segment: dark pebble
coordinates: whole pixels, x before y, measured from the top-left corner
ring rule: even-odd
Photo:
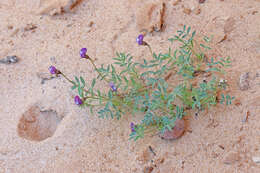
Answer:
[[[15,56],[8,56],[2,59],[0,59],[0,63],[6,64],[17,63],[19,61],[18,57],[14,55]]]

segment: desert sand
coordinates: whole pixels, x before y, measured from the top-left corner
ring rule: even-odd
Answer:
[[[0,173],[144,173],[231,173],[235,172],[244,173],[255,173],[260,172],[260,29],[260,0],[207,0],[201,4],[196,0],[68,0],[0,0],[0,59],[13,56],[17,56],[18,62],[0,63]],[[73,97],[77,94],[70,90],[70,84],[60,77],[51,77],[48,71],[49,65],[54,65],[70,77],[82,75],[89,83],[96,74],[90,64],[79,57],[79,50],[83,47],[87,47],[89,55],[95,58],[98,65],[110,63],[117,52],[125,52],[130,53],[138,60],[149,57],[149,50],[136,44],[135,39],[142,30],[148,32],[145,38],[155,52],[166,52],[171,45],[167,40],[185,25],[189,25],[201,35],[213,36],[213,43],[212,56],[230,56],[232,61],[232,67],[228,69],[226,78],[229,84],[228,91],[237,98],[231,106],[218,105],[212,109],[195,117],[193,112],[185,117],[188,127],[181,139],[170,141],[163,140],[156,136],[148,136],[136,142],[128,140],[130,132],[129,122],[139,121],[138,117],[125,116],[120,120],[103,120],[98,118],[96,114],[91,114],[88,109],[81,109],[74,104]]]

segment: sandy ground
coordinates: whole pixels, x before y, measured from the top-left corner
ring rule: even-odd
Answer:
[[[260,172],[260,165],[256,159],[260,157],[260,24],[260,0],[207,0],[200,5],[197,0],[167,0],[163,1],[115,0],[84,0],[69,10],[74,1],[66,0],[0,0],[0,59],[16,55],[19,59],[18,63],[0,65],[0,173],[54,173],[135,173],[145,172],[160,173],[177,172],[192,173],[231,173],[235,172],[248,173],[255,173]],[[161,140],[158,136],[148,136],[143,140],[135,142],[128,140],[130,132],[129,123],[140,119],[129,116],[123,118],[119,121],[102,120],[75,105],[72,98],[75,94],[70,89],[70,85],[61,78],[50,79],[47,68],[52,64],[71,77],[82,74],[88,82],[95,74],[89,63],[79,59],[79,49],[87,46],[89,55],[96,58],[96,64],[110,63],[116,52],[130,52],[137,60],[149,56],[149,52],[145,47],[140,47],[134,42],[141,29],[151,31],[145,38],[150,44],[155,52],[166,52],[169,46],[167,39],[185,24],[190,26],[202,34],[214,35],[213,54],[217,56],[230,56],[232,60],[232,67],[228,71],[227,78],[230,85],[229,92],[236,97],[235,104],[228,107],[219,105],[206,113],[201,114],[196,119],[192,113],[186,117],[188,128],[183,137],[178,140],[170,141]],[[241,91],[238,84],[240,75],[249,71],[249,87]],[[156,156],[149,150],[150,145],[156,154]],[[164,14],[160,13],[163,8],[165,2]]]

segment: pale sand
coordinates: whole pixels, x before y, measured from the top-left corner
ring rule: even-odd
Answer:
[[[141,29],[146,29],[151,31],[154,26],[160,25],[157,10],[153,13],[150,8],[161,11],[162,5],[161,1],[115,0],[84,0],[70,12],[67,5],[72,1],[66,0],[0,0],[0,58],[15,55],[20,59],[19,63],[7,65],[0,63],[0,173],[53,173],[94,173],[141,173],[147,165],[153,167],[152,173],[184,172],[189,173],[218,173],[244,172],[253,173],[260,172],[260,164],[253,162],[252,157],[260,157],[260,63],[260,0],[208,0],[203,4],[198,4],[197,0],[188,0],[175,4],[176,0],[165,0],[164,26],[160,32],[154,32],[146,36],[145,40],[149,42],[155,52],[166,52],[170,43],[166,40],[176,33],[184,24],[192,26],[198,33],[214,35],[214,43],[221,42],[215,45],[213,51],[213,55],[222,56],[230,56],[232,60],[232,66],[228,71],[227,78],[230,85],[229,90],[240,102],[228,107],[220,105],[207,112],[200,115],[196,119],[193,114],[186,118],[189,124],[189,129],[182,138],[175,141],[165,141],[156,136],[148,136],[143,140],[135,142],[128,140],[130,132],[130,122],[140,120],[140,118],[125,117],[118,121],[109,120],[105,121],[100,119],[95,115],[91,115],[89,111],[81,109],[73,103],[73,96],[77,93],[70,91],[70,84],[61,78],[47,80],[42,84],[38,74],[48,76],[48,66],[53,65],[71,77],[82,75],[89,83],[95,74],[89,63],[79,58],[79,50],[83,47],[87,47],[89,55],[96,58],[96,64],[106,64],[111,62],[117,51],[130,53],[138,60],[149,57],[148,48],[137,46],[135,39]],[[249,72],[250,88],[242,92],[238,86],[239,76],[244,72]],[[52,16],[48,14],[60,13],[60,5],[66,6],[65,13]],[[34,113],[27,112],[35,105],[39,106]],[[191,9],[191,13],[186,15],[183,11],[185,7]],[[156,157],[149,151],[148,146],[153,147]],[[247,122],[241,122],[249,110]],[[39,112],[46,110],[49,118],[42,120],[46,113]],[[222,42],[226,31],[228,38]],[[32,114],[39,114],[38,120]],[[147,15],[152,13],[151,20]],[[201,10],[199,15],[198,6]]]

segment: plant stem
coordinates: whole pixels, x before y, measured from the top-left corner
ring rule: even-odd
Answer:
[[[143,45],[147,46],[148,47],[152,57],[153,57],[153,53],[151,47],[147,42],[143,41]]]
[[[75,82],[74,82],[67,77],[64,73],[60,72],[61,75],[68,81],[72,84],[75,85]],[[88,97],[86,98],[98,99],[100,98],[95,97],[97,98],[92,97]],[[82,91],[88,92],[85,88],[81,88],[84,90]],[[104,99],[108,99],[106,98],[102,96],[100,96]],[[94,93],[96,97],[97,95],[98,97],[98,95]],[[78,85],[77,86],[78,88]]]
[[[93,66],[95,70],[99,75],[99,76],[103,77],[101,78],[103,79],[107,82],[109,83],[109,82],[98,70],[93,60],[89,57],[88,58]]]
[[[71,80],[64,74],[61,72],[59,73],[68,81],[72,84],[74,85],[75,83]]]

